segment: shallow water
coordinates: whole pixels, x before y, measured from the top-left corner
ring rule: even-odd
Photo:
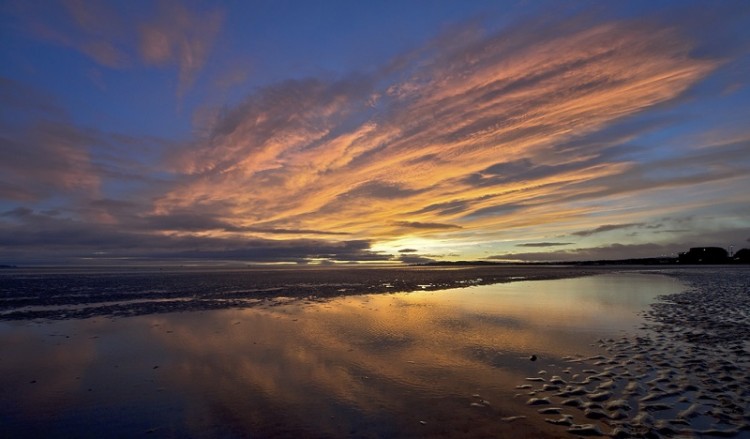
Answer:
[[[682,291],[684,285],[667,276],[626,273],[547,281],[519,282],[447,290],[343,297],[322,301],[269,301],[253,308],[159,314],[116,319],[101,317],[73,320],[0,322],[0,436],[127,437],[146,435],[207,437],[282,436],[327,437],[481,436],[511,434],[515,437],[561,434],[559,430],[540,424],[514,386],[569,355],[591,356],[599,352],[593,341],[636,331],[642,319],[637,315],[660,295]],[[528,418],[507,422],[503,417],[529,414]]]

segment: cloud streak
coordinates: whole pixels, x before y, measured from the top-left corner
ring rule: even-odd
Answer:
[[[652,28],[631,21],[577,27],[564,22],[539,34],[536,29],[476,37],[437,54],[412,59],[402,70],[382,77],[354,77],[332,82],[316,80],[287,81],[258,92],[218,121],[209,136],[175,153],[174,168],[187,174],[183,184],[160,199],[156,208],[161,213],[209,200],[229,205],[224,215],[243,219],[246,226],[265,221],[282,228],[344,231],[355,236],[390,236],[401,233],[431,233],[448,227],[403,227],[412,224],[450,224],[453,229],[509,225],[509,219],[546,203],[547,198],[560,191],[569,192],[574,185],[604,181],[626,172],[632,163],[610,160],[607,145],[594,144],[572,156],[554,148],[561,144],[598,131],[626,117],[675,98],[711,72],[718,63],[691,56],[691,46],[673,30]]]
[[[204,65],[216,38],[221,28],[225,13],[217,9],[199,12],[189,10],[182,3],[161,1],[158,14],[152,19],[138,26],[139,50],[143,60],[150,64],[161,66],[172,64],[177,64],[179,71],[177,94],[181,97],[193,84],[197,74]]]
[[[635,19],[602,21],[590,16],[516,24],[490,34],[471,23],[368,70],[349,74],[298,77],[260,85],[221,108],[195,115],[200,124],[189,138],[177,141],[133,137],[81,126],[51,96],[13,80],[0,80],[2,111],[0,143],[7,156],[0,164],[0,198],[11,203],[0,217],[0,251],[15,255],[46,246],[58,255],[74,258],[95,252],[127,258],[239,259],[268,262],[351,261],[426,261],[415,249],[432,255],[529,260],[547,255],[556,261],[627,252],[636,255],[670,248],[666,240],[687,227],[664,218],[717,205],[718,193],[727,213],[724,226],[737,231],[747,210],[741,182],[748,181],[750,135],[745,132],[699,142],[687,135],[684,146],[664,145],[654,133],[684,122],[692,116],[670,110],[696,97],[690,94],[730,60],[711,56],[679,26]],[[207,65],[228,18],[221,8],[193,8],[163,0],[148,14],[106,19],[118,10],[110,4],[70,0],[56,5],[64,18],[50,23],[40,18],[32,28],[37,37],[84,54],[98,65],[121,70],[177,69],[176,94],[183,99]],[[227,88],[248,79],[247,64],[238,59],[233,72],[216,75]],[[614,244],[606,240],[632,234],[633,244]],[[512,249],[537,248],[539,252],[514,253]]]
[[[135,13],[139,8],[129,8],[109,2],[72,0],[46,2],[44,6],[26,2],[15,7],[16,12],[28,26],[30,33],[37,39],[80,52],[98,65],[111,69],[132,70],[144,66],[168,67],[176,65],[178,72],[176,94],[180,99],[191,89],[199,73],[205,65],[223,25],[224,11],[218,8],[189,8],[183,3],[171,0],[161,0],[149,3],[145,13]]]

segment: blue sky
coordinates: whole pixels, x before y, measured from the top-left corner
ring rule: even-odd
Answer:
[[[340,263],[473,259],[550,261],[671,255],[692,246],[750,247],[750,127],[750,6],[745,2],[461,2],[457,1],[369,2],[267,2],[63,1],[4,1],[0,6],[0,149],[0,263],[110,263],[158,261]]]

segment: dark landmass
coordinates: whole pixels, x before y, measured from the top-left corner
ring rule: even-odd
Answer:
[[[558,265],[583,266],[600,265],[704,265],[729,264],[750,264],[750,249],[741,249],[732,255],[725,249],[718,247],[695,247],[686,252],[680,253],[678,257],[660,257],[596,260],[584,261],[544,262],[501,262],[481,260],[477,261],[437,261],[418,265],[431,266],[487,266],[520,265],[535,266]]]

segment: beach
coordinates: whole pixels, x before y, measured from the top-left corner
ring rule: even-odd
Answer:
[[[62,270],[3,272],[0,335],[1,432],[6,436],[89,437],[185,436],[196,437],[556,437],[599,436],[626,437],[748,437],[750,406],[749,286],[750,272],[746,267],[517,267],[308,270]]]
[[[696,269],[665,272],[690,285],[686,291],[662,297],[645,315],[644,332],[637,336],[624,336],[618,339],[600,339],[597,345],[607,353],[583,359],[567,357],[563,366],[526,379],[538,385],[518,385],[529,393],[529,405],[540,405],[539,413],[546,415],[545,422],[563,426],[570,433],[589,436],[634,437],[750,437],[750,298],[750,278],[746,269],[719,272],[715,269]]]

